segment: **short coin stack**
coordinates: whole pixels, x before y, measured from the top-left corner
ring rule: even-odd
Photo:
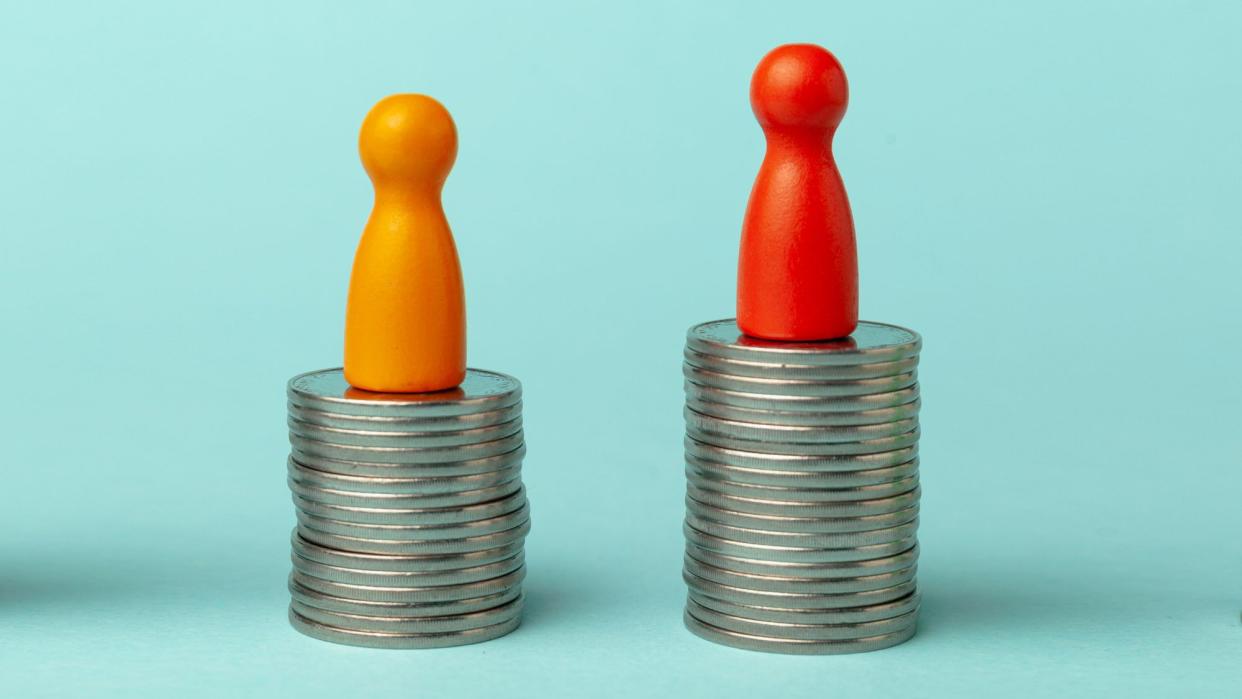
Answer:
[[[685,356],[687,513],[684,529],[687,540],[684,573],[690,592],[684,619],[691,632],[724,645],[771,652],[820,654],[868,651],[899,644],[914,635],[919,605],[915,579],[917,556],[919,397],[916,369],[922,339],[911,330],[863,321],[851,338],[813,343],[771,342],[744,337],[732,319],[698,325],[689,330]]]
[[[518,627],[523,603],[524,539],[530,527],[529,509],[519,473],[524,454],[519,381],[506,375],[471,369],[458,389],[428,394],[376,394],[348,387],[340,368],[299,375],[288,383],[291,454],[287,468],[298,522],[292,537],[291,624],[309,636],[338,643],[385,648],[429,648],[474,643],[499,637]]]

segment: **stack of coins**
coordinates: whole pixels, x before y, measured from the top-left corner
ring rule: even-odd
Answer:
[[[430,648],[475,643],[499,637],[518,627],[523,603],[521,583],[525,573],[523,543],[530,526],[528,505],[519,472],[524,454],[519,381],[506,375],[471,369],[458,389],[428,394],[390,394],[366,392],[349,387],[340,368],[298,375],[287,384],[291,453],[287,470],[298,522],[292,537],[291,624],[309,636],[338,643],[385,648]]]
[[[916,371],[921,340],[914,331],[864,321],[850,338],[826,342],[796,343],[761,341],[743,336],[732,319],[701,324],[690,329],[685,353],[687,514],[684,529],[687,541],[683,575],[690,590],[684,621],[693,633],[725,645],[772,652],[818,654],[868,651],[902,643],[914,634],[919,603],[915,579],[917,555],[919,396]]]

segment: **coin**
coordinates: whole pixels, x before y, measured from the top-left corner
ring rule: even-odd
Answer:
[[[745,634],[729,631],[701,622],[686,611],[683,620],[690,631],[706,640],[741,649],[776,653],[817,655],[856,653],[877,650],[897,645],[913,637],[917,626],[913,624],[902,631],[875,637],[834,641],[814,641],[783,639]]]
[[[527,452],[524,444],[519,444],[514,450],[483,458],[465,458],[460,460],[431,463],[400,463],[335,459],[303,451],[294,444],[291,458],[299,464],[317,471],[341,475],[364,476],[390,478],[445,478],[489,474],[519,466]]]
[[[698,488],[692,482],[687,485],[687,495],[694,501],[725,510],[747,514],[787,517],[849,517],[890,514],[917,505],[921,492],[918,487],[895,496],[868,500],[824,501],[809,502],[801,501],[785,501],[736,497]]]
[[[799,609],[786,609],[736,604],[690,592],[689,597],[698,605],[722,613],[758,621],[780,622],[798,624],[830,624],[863,623],[900,616],[919,608],[920,594],[916,591],[901,598],[885,603],[862,607],[819,610]]]
[[[744,390],[732,390],[703,385],[688,380],[683,383],[688,401],[718,404],[747,409],[815,413],[838,412],[857,412],[891,408],[907,404],[919,398],[920,392],[917,383],[906,388],[889,392],[860,395],[825,397],[804,395],[777,395],[748,392]]]
[[[324,594],[356,600],[402,602],[432,602],[455,601],[499,593],[522,582],[526,569],[522,567],[506,575],[491,579],[466,584],[414,587],[400,587],[365,585],[333,582],[305,574],[295,569],[293,579],[300,585]]]
[[[408,448],[402,447],[369,447],[329,443],[290,433],[289,440],[295,452],[328,459],[358,462],[374,462],[406,465],[415,464],[437,464],[461,462],[499,456],[520,448],[523,443],[523,434],[519,433],[487,442],[451,447]]]
[[[773,379],[746,377],[710,371],[686,364],[683,368],[683,375],[687,381],[706,387],[746,393],[782,397],[799,396],[826,399],[845,398],[893,392],[912,386],[917,382],[917,371],[877,378],[836,381],[822,381],[787,379]]]
[[[290,434],[330,444],[368,448],[379,447],[409,449],[435,449],[476,445],[510,437],[518,433],[522,426],[521,417],[505,423],[453,432],[443,431],[398,432],[386,431],[366,431],[320,426],[302,422],[291,416],[287,420]]]
[[[423,509],[465,506],[495,501],[513,495],[521,489],[521,481],[516,478],[492,487],[456,492],[409,495],[393,493],[372,493],[323,488],[307,485],[290,478],[288,484],[292,493],[302,499],[322,504],[370,508]]]
[[[753,452],[705,443],[688,436],[685,440],[685,451],[688,459],[693,458],[740,468],[749,468],[765,470],[810,471],[859,471],[890,467],[909,462],[918,455],[917,442],[903,448],[867,454],[835,455],[818,455]]]
[[[521,540],[490,549],[450,555],[402,555],[362,553],[323,547],[302,538],[295,531],[291,538],[291,548],[296,555],[327,565],[375,571],[431,571],[454,570],[503,561],[522,553],[523,548]]]
[[[687,349],[711,356],[757,362],[826,365],[848,365],[894,361],[918,355],[921,345],[921,337],[916,333],[903,327],[861,320],[856,329],[848,338],[819,342],[796,342],[763,340],[743,335],[732,318],[698,324],[687,331]]]
[[[495,501],[466,506],[420,509],[368,508],[352,506],[321,504],[296,495],[292,496],[295,506],[302,512],[319,517],[354,524],[429,528],[451,525],[468,525],[474,522],[493,519],[516,511],[526,504],[525,491],[520,489],[511,495]]]
[[[768,622],[724,614],[698,604],[691,598],[687,604],[687,612],[704,623],[733,632],[793,640],[821,641],[844,640],[873,637],[902,631],[917,622],[917,610],[895,617],[867,622],[832,624],[794,624],[783,622]]]
[[[706,534],[744,543],[795,547],[800,548],[855,548],[892,542],[914,536],[917,531],[917,519],[898,525],[882,529],[836,533],[822,532],[791,532],[753,529],[729,525],[688,512],[686,516],[686,524]]]
[[[530,521],[528,517],[513,528],[490,534],[450,539],[426,540],[395,540],[360,537],[322,532],[299,524],[297,531],[302,538],[322,546],[350,551],[388,555],[451,555],[475,552],[521,542],[530,530]]]
[[[457,632],[486,627],[512,620],[520,616],[524,599],[520,596],[509,603],[487,610],[452,616],[426,617],[381,617],[337,612],[306,605],[294,600],[291,608],[302,617],[317,623],[355,631],[411,634]]]
[[[488,610],[500,606],[518,598],[521,594],[521,585],[515,585],[500,592],[487,595],[459,600],[431,602],[392,602],[356,600],[325,594],[300,585],[291,574],[288,586],[293,600],[316,608],[350,614],[390,617],[430,617],[459,615]]]
[[[714,356],[687,349],[684,354],[685,362],[693,366],[718,373],[744,377],[782,379],[800,379],[824,381],[854,380],[891,376],[911,372],[917,367],[918,359],[917,355],[893,361],[847,365],[823,365],[750,361]]]
[[[289,416],[301,422],[325,427],[370,432],[393,432],[398,433],[421,432],[457,432],[511,422],[522,415],[522,406],[519,402],[496,410],[441,417],[394,417],[373,415],[369,416],[350,415],[302,407],[294,403],[288,403]]]
[[[698,441],[726,449],[755,453],[764,453],[781,455],[830,456],[847,456],[868,455],[902,450],[916,444],[920,434],[918,427],[900,435],[884,437],[862,441],[838,443],[810,443],[778,442],[742,439],[707,434],[691,425],[687,425],[687,436]]]
[[[375,571],[329,565],[311,560],[295,552],[290,555],[295,570],[305,575],[326,581],[345,584],[384,587],[431,587],[459,585],[484,581],[508,574],[521,567],[524,562],[524,554],[520,552],[508,559],[480,565],[447,570],[408,570],[404,571],[382,570]]]
[[[301,487],[325,490],[357,493],[404,496],[413,493],[428,497],[465,493],[493,487],[517,487],[520,483],[520,460],[497,470],[468,475],[412,478],[393,478],[382,476],[360,476],[331,473],[306,467],[291,458],[288,462],[289,478]]]
[[[798,517],[748,514],[704,504],[686,497],[687,515],[732,527],[763,532],[767,534],[788,534],[796,536],[829,535],[839,535],[882,530],[903,525],[917,519],[919,507],[915,505],[889,513],[874,515],[838,517]]]
[[[421,634],[405,634],[355,631],[321,624],[307,619],[291,609],[289,613],[290,622],[299,632],[317,639],[341,644],[386,649],[423,649],[466,645],[496,639],[509,633],[519,627],[521,616],[492,626],[463,631]]]
[[[687,458],[686,474],[689,483],[698,488],[740,497],[807,502],[834,502],[877,499],[903,494],[918,485],[918,464],[917,459],[895,467],[853,472],[792,472],[734,468]]]
[[[909,549],[916,544],[913,528],[905,527],[906,535],[897,537],[890,541],[839,548],[790,544],[754,543],[712,535],[697,529],[687,522],[682,529],[689,543],[721,554],[777,562],[800,563],[826,563],[868,560],[896,555]]]
[[[457,389],[431,393],[376,393],[355,389],[346,382],[342,370],[337,368],[305,373],[290,379],[287,389],[289,402],[303,408],[356,416],[431,418],[457,416],[503,409],[518,402],[521,396],[521,383],[509,375],[469,368],[464,379]]]
[[[826,579],[835,578],[865,577],[869,575],[891,572],[908,568],[917,563],[919,552],[917,545],[896,555],[883,558],[858,561],[827,563],[792,563],[725,555],[700,546],[691,542],[686,543],[686,554],[704,564],[730,571],[775,577]]]
[[[743,605],[766,606],[790,609],[815,609],[820,610],[847,607],[862,607],[885,603],[904,597],[914,591],[916,585],[912,579],[890,587],[838,594],[780,592],[740,588],[711,581],[683,569],[683,577],[689,588],[698,594]]]
[[[780,593],[832,595],[859,593],[890,588],[913,581],[917,568],[913,566],[894,571],[850,578],[794,578],[769,576],[750,573],[737,573],[705,564],[687,555],[684,559],[684,571],[699,578],[740,590],[759,594]]]
[[[759,424],[783,426],[830,427],[883,424],[917,417],[921,408],[921,400],[916,396],[913,401],[891,407],[852,411],[818,412],[791,410],[742,408],[726,404],[693,399],[687,399],[686,407],[696,412],[725,420]]]
[[[520,509],[492,518],[460,523],[427,525],[407,525],[363,524],[318,516],[299,509],[296,513],[297,520],[303,528],[329,534],[366,539],[394,541],[418,541],[464,539],[497,533],[518,526],[529,518],[529,506],[523,503]],[[306,537],[321,544],[318,539]]]
[[[880,424],[824,427],[816,426],[784,426],[726,420],[699,413],[687,407],[683,413],[689,430],[696,434],[709,435],[712,442],[717,436],[733,439],[780,443],[784,444],[793,443],[828,444],[859,442],[901,435],[909,432],[918,426],[917,417]]]

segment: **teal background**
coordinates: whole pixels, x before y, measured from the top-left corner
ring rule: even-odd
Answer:
[[[477,696],[1226,696],[1242,683],[1242,516],[1239,241],[1242,158],[1242,10],[1237,3],[671,3],[85,3],[6,2],[0,15],[0,296],[6,393],[0,404],[0,687],[4,696]],[[681,345],[690,324],[731,315],[738,226],[763,145],[746,100],[750,71],[766,49],[793,40],[830,46],[847,68],[853,95],[835,148],[854,208],[860,247],[864,317],[911,326],[924,334],[923,626],[914,641],[891,650],[853,657],[795,658],[734,651],[693,638],[681,625]],[[344,299],[352,253],[370,205],[370,186],[356,158],[356,129],[373,101],[399,90],[435,94],[456,116],[462,148],[444,196],[468,283],[470,363],[523,379],[530,453],[525,474],[533,507],[526,624],[511,636],[484,645],[429,652],[380,652],[324,644],[292,632],[284,617],[292,508],[285,484],[284,381],[302,371],[340,364]]]

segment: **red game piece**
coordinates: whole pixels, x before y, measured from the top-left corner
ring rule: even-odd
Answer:
[[[750,96],[753,111],[765,133],[767,150],[753,188],[744,219],[739,262],[737,324],[746,335],[773,340],[816,341],[850,336],[858,323],[858,271],[853,222],[845,189],[832,155],[831,142],[848,102],[848,86],[842,67],[829,51],[811,44],[791,44],[776,48],[761,60],[752,77]]]

